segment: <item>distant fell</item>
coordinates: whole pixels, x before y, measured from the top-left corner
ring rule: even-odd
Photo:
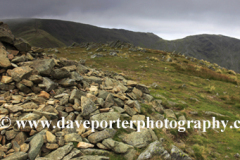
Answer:
[[[9,20],[2,20],[7,23],[8,23],[11,30],[16,37],[21,37],[27,40],[31,45],[40,47],[49,48],[67,46],[71,45],[74,42],[80,43],[87,42],[99,42],[104,43],[108,41],[114,41],[118,40],[142,47],[161,50],[171,52],[178,52],[186,54],[184,55],[195,57],[199,59],[203,59],[208,61],[212,63],[216,63],[226,68],[236,70],[234,71],[240,72],[240,40],[238,39],[220,35],[212,35],[206,34],[189,36],[182,39],[174,40],[171,41],[165,40],[152,33],[135,32],[122,29],[112,29],[102,28],[86,24],[79,23],[59,20],[41,19],[13,19]]]

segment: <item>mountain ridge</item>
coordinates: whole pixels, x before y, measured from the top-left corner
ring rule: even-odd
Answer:
[[[68,21],[59,20],[43,19],[13,19],[9,20],[3,20],[8,23],[12,31],[17,37],[21,37],[32,43],[30,45],[47,48],[57,47],[68,46],[75,42],[79,43],[86,42],[100,42],[104,43],[108,41],[114,41],[118,40],[129,43],[146,48],[157,49],[169,52],[178,52],[183,53],[187,56],[191,56],[200,59],[206,60],[212,63],[216,63],[226,68],[235,70],[236,72],[240,72],[240,64],[238,64],[238,59],[240,59],[240,40],[236,38],[229,37],[222,35],[207,34],[193,35],[181,39],[171,40],[165,40],[161,38],[153,33],[136,32],[130,31],[123,29],[111,29],[99,27],[91,25]]]

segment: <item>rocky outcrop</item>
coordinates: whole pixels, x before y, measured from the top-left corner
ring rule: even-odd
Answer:
[[[0,41],[3,47],[0,53],[1,80],[0,87],[0,117],[9,117],[12,121],[10,127],[6,128],[0,128],[1,133],[0,138],[1,145],[0,154],[0,158],[9,159],[29,160],[39,159],[61,159],[65,160],[72,159],[109,159],[110,154],[118,154],[130,160],[136,159],[137,153],[136,148],[146,148],[144,152],[138,158],[142,159],[156,155],[162,155],[166,160],[169,155],[158,141],[158,137],[152,129],[141,128],[140,132],[136,132],[137,123],[135,123],[132,129],[121,128],[126,131],[120,135],[118,132],[119,128],[114,124],[110,124],[110,121],[127,120],[131,119],[145,121],[146,116],[142,114],[142,103],[147,103],[154,110],[159,113],[152,114],[152,119],[165,118],[163,113],[172,118],[177,118],[172,110],[166,110],[161,104],[161,100],[155,100],[149,93],[148,87],[133,81],[125,79],[122,75],[112,72],[106,72],[84,66],[82,62],[73,61],[49,55],[43,54],[43,50],[38,48],[32,48],[23,40],[15,38],[7,28],[0,23]],[[17,128],[16,120],[29,121],[35,120],[39,122],[44,121],[52,121],[48,129],[41,124],[33,127],[27,122],[25,127]],[[170,155],[179,158],[180,151],[174,148]],[[90,128],[94,125],[94,121],[104,122],[102,126],[96,126],[94,131]],[[87,121],[92,121],[85,126],[74,122]],[[123,43],[117,42],[110,45],[118,47]],[[116,141],[120,138],[122,142]],[[90,48],[95,46],[88,45]],[[11,50],[7,47],[11,46]]]

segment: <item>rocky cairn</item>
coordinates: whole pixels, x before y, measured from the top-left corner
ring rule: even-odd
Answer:
[[[41,48],[32,47],[24,40],[15,38],[6,24],[0,22],[0,106],[0,118],[11,118],[11,123],[10,127],[0,126],[0,159],[9,160],[49,160],[53,159],[64,160],[101,160],[110,159],[111,155],[118,154],[128,160],[135,159],[143,160],[157,156],[167,160],[187,160],[191,158],[175,146],[172,147],[171,153],[165,150],[162,143],[152,129],[142,129],[140,133],[133,129],[126,129],[126,133],[117,135],[119,129],[115,126],[114,128],[98,128],[92,133],[91,128],[85,128],[82,124],[78,128],[75,123],[72,128],[67,128],[67,120],[73,121],[88,120],[107,121],[121,119],[145,120],[145,116],[141,114],[141,103],[154,104],[152,108],[163,115],[164,109],[161,105],[161,101],[155,99],[150,95],[147,87],[130,80],[126,80],[122,75],[90,68],[79,62],[44,54]],[[16,120],[30,121],[34,120],[39,121],[47,120],[52,122],[49,128],[45,128],[40,124],[36,127],[31,127],[27,123],[25,128],[17,128]],[[64,128],[57,128],[57,121],[62,120],[63,116],[65,119]],[[145,149],[141,154],[136,151],[137,148]],[[121,141],[114,140],[121,139]]]

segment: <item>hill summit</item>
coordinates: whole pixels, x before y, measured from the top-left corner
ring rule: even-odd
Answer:
[[[208,127],[206,132],[200,127],[194,127],[186,128],[185,132],[179,132],[178,127],[168,128],[168,122],[161,128],[143,126],[149,120],[154,121],[185,122],[190,120],[199,121],[205,120],[211,122],[213,116],[218,120],[227,120],[230,127],[239,118],[240,91],[239,80],[239,74],[218,65],[181,54],[139,47],[129,43],[118,41],[114,41],[106,43],[98,43],[94,42],[75,44],[68,47],[42,49],[37,47],[33,47],[23,40],[16,39],[8,28],[6,24],[0,23],[0,39],[1,43],[0,62],[1,81],[0,86],[0,116],[1,121],[0,132],[0,158],[6,160],[16,159],[22,160],[61,159],[65,160],[90,159],[130,160],[161,159],[169,160],[180,159],[186,160],[197,159],[221,159],[222,157],[232,159],[239,156],[239,142],[235,140],[239,135],[239,129],[227,127],[215,128]],[[120,121],[126,123],[120,127],[112,122]],[[23,121],[25,126],[19,127],[19,121]],[[51,122],[48,126],[40,122]],[[39,125],[31,124],[34,120]],[[98,126],[97,122],[102,122]]]

